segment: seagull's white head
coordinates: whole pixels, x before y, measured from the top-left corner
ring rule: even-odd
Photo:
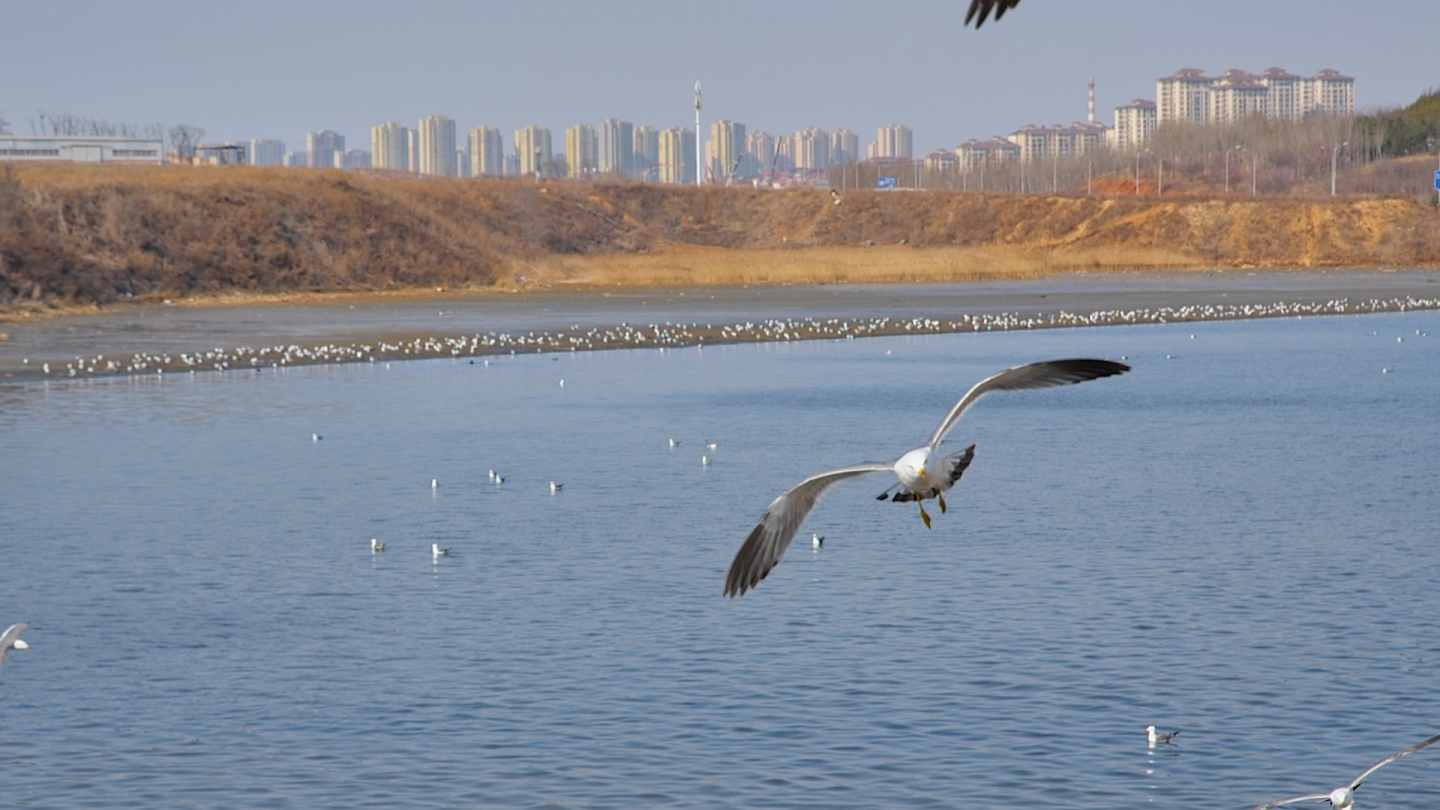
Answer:
[[[1329,800],[1334,810],[1344,810],[1353,806],[1354,796],[1353,790],[1350,787],[1346,786],[1338,788],[1330,793]]]
[[[904,454],[895,464],[895,472],[905,486],[913,489],[931,485],[927,478],[927,468],[931,455],[930,449],[922,447],[910,451]]]
[[[29,649],[29,645],[25,641],[18,639],[13,642],[12,646],[14,649],[23,650]]]

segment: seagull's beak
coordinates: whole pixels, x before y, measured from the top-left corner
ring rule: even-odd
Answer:
[[[20,650],[29,649],[29,645],[25,641],[17,639],[13,644],[13,647]]]

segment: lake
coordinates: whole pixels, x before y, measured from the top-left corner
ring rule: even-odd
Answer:
[[[0,625],[29,620],[30,650],[12,652],[0,671],[0,769],[5,801],[17,807],[740,807],[753,808],[1246,806],[1343,784],[1374,761],[1440,731],[1440,547],[1440,312],[905,337],[324,366],[0,385]],[[1067,356],[1126,357],[1132,373],[1063,389],[990,395],[965,416],[945,446],[977,442],[975,462],[927,531],[913,506],[874,500],[893,480],[878,475],[836,485],[810,516],[782,564],[753,592],[734,600],[720,596],[729,559],[772,498],[811,473],[860,461],[890,459],[923,441],[966,387],[1015,363]],[[1440,746],[1380,770],[1358,793],[1361,807],[1432,808],[1440,799]],[[1144,726],[1181,731],[1176,745],[1147,750]]]

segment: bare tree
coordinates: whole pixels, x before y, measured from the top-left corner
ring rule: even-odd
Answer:
[[[168,132],[172,153],[182,160],[187,161],[193,160],[197,147],[206,134],[204,127],[186,124],[178,124],[169,128]]]

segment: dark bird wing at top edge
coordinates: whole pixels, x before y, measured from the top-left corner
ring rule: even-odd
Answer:
[[[965,21],[965,25],[969,25],[973,18],[977,31],[987,19],[993,10],[995,20],[998,21],[1006,11],[1018,5],[1021,0],[972,0]]]
[[[867,463],[824,472],[808,478],[777,498],[770,504],[737,553],[727,574],[724,594],[731,597],[741,595],[758,584],[780,560],[801,524],[826,488],[843,479],[880,471],[893,470],[893,463]]]
[[[1033,363],[1010,368],[992,375],[973,386],[957,403],[945,417],[927,444],[931,448],[936,447],[969,407],[985,394],[994,391],[1038,389],[1077,383],[1125,373],[1131,368],[1121,363],[1098,359],[1078,358]]]

